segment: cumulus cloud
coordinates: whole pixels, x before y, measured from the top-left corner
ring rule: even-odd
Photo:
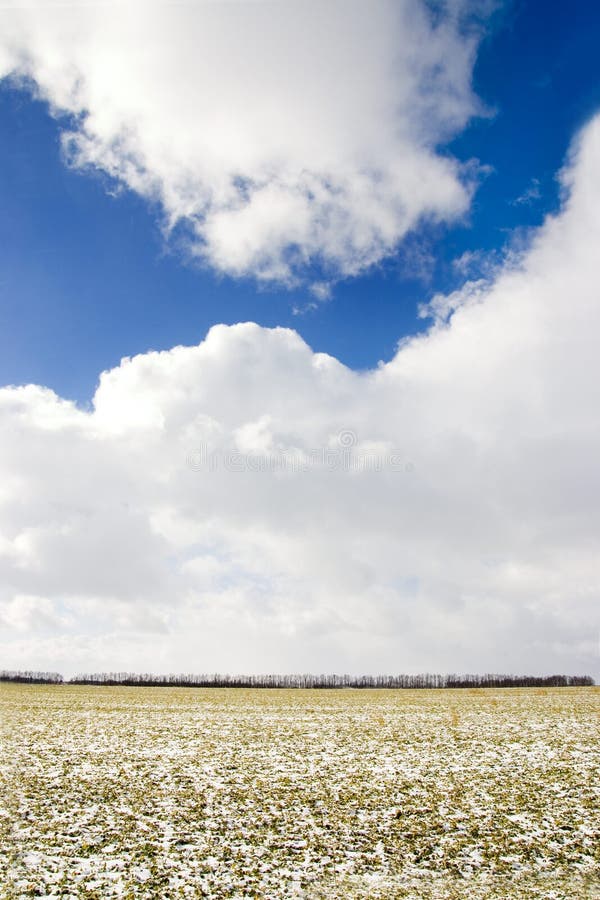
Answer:
[[[563,174],[564,208],[541,227],[524,256],[500,268],[491,283],[458,294],[425,334],[403,342],[392,361],[366,373],[353,372],[331,357],[311,350],[294,331],[246,324],[213,327],[200,345],[138,355],[101,376],[92,410],[83,410],[38,386],[1,390],[0,568],[3,665],[62,669],[313,670],[583,670],[598,675],[598,587],[600,583],[599,358],[600,121],[599,117],[585,129]]]
[[[470,84],[479,31],[472,18],[486,6],[480,2],[446,2],[434,9],[420,0],[377,0],[367,4],[354,0],[330,0],[324,3],[20,3],[4,4],[0,14],[0,74],[32,88],[62,120],[64,151],[73,166],[100,170],[153,202],[161,211],[166,231],[183,230],[190,252],[221,273],[292,284],[309,277],[315,281],[315,294],[324,291],[328,280],[356,274],[393,251],[406,233],[423,221],[454,220],[468,208],[472,171],[438,149],[480,109]]]

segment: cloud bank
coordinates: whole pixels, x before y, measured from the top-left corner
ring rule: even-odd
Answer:
[[[103,171],[156,205],[167,233],[175,230],[193,255],[223,274],[291,285],[312,279],[319,294],[329,280],[358,273],[392,253],[405,234],[423,221],[451,221],[466,211],[471,190],[469,168],[437,150],[480,110],[470,84],[478,36],[472,12],[483,3],[447,2],[435,12],[419,0],[380,0],[367,4],[353,0],[329,0],[325,3],[153,3],[5,4],[0,12],[0,78],[10,76],[48,101],[55,116],[63,118],[63,148],[71,165]]]
[[[244,324],[214,327],[200,345],[137,356],[102,374],[91,410],[81,410],[42,387],[4,388],[0,393],[0,568],[3,665],[62,669],[396,671],[419,670],[598,671],[600,488],[599,354],[600,118],[594,119],[579,138],[563,176],[564,208],[538,231],[525,255],[499,271],[490,285],[467,286],[446,305],[437,300],[429,333],[404,342],[391,362],[366,373],[353,372],[329,356],[313,352],[294,331]],[[332,453],[373,453],[386,461],[380,471],[331,465]],[[260,461],[284,456],[296,464],[267,469]]]

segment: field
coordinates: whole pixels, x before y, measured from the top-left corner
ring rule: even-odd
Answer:
[[[414,691],[175,689],[0,685],[2,805],[0,823],[0,897],[125,898],[306,898],[312,900],[359,898],[519,898],[600,898],[600,690],[596,688]]]

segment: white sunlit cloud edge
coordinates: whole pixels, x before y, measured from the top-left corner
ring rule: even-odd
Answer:
[[[0,11],[0,74],[32,89],[62,122],[65,157],[75,167],[103,173],[161,208],[163,233],[177,236],[180,248],[218,273],[291,287],[307,283],[317,301],[327,299],[333,281],[359,274],[394,253],[405,236],[424,223],[454,222],[466,214],[477,177],[477,161],[458,161],[439,149],[485,108],[471,90],[472,69],[486,14],[485,3],[447,3],[434,12],[416,0],[399,3],[333,3],[311,8],[284,4],[235,7],[235,24],[230,4],[149,5],[141,16],[139,6],[125,3],[119,16],[107,16],[96,4],[68,7],[17,5]],[[465,27],[468,16],[479,15],[478,26]]]

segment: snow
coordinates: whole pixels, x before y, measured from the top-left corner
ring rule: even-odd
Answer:
[[[0,814],[0,880],[10,897],[251,898],[384,898],[573,900],[600,896],[600,691],[594,688],[486,691],[279,691],[106,688],[1,685],[0,692],[2,807]]]

